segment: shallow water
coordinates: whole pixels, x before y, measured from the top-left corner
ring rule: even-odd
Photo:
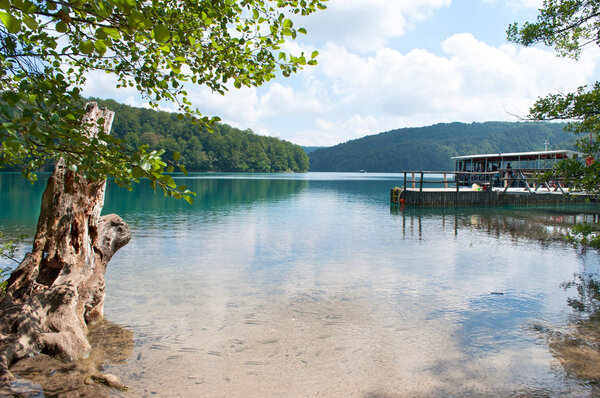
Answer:
[[[597,219],[598,206],[566,207],[417,209],[389,207],[389,188],[400,183],[400,175],[311,173],[300,175],[199,174],[179,181],[198,193],[193,206],[154,194],[147,186],[139,186],[130,192],[110,186],[104,213],[118,212],[132,227],[133,240],[112,259],[107,272],[106,319],[133,331],[134,349],[126,362],[106,367],[141,396],[273,397],[292,396],[316,397],[485,396],[585,396],[593,394],[594,381],[561,365],[566,362],[555,333],[569,333],[577,316],[566,300],[577,295],[576,288],[563,289],[560,284],[573,280],[573,273],[597,273],[599,256],[595,251],[580,252],[559,239],[570,224]],[[42,183],[31,188],[0,174],[0,224],[4,231],[33,233]]]

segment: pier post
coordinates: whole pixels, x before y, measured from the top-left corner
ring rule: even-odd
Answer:
[[[406,182],[407,184],[407,174],[408,173],[404,172],[404,182],[403,187],[405,191],[407,187]]]
[[[412,188],[414,189],[416,186],[415,174],[416,173],[412,172]]]
[[[445,172],[443,175],[444,184],[445,188],[448,188],[447,175]]]
[[[422,172],[421,170],[420,177],[420,187],[419,192],[422,193],[423,191],[424,174],[423,170]]]

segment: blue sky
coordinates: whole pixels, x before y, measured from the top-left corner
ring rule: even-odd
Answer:
[[[548,93],[567,92],[597,79],[600,49],[588,48],[578,62],[556,57],[551,48],[524,48],[506,42],[506,29],[511,22],[534,20],[542,0],[329,0],[328,9],[315,15],[295,20],[295,25],[307,27],[308,35],[286,45],[292,51],[319,52],[319,66],[307,68],[290,78],[276,79],[259,88],[232,89],[224,97],[202,87],[188,87],[193,104],[206,115],[219,116],[227,123],[242,129],[249,128],[259,134],[279,137],[301,145],[329,146],[367,135],[397,128],[430,125],[435,123],[458,121],[518,120],[518,116],[525,116],[535,99]],[[111,98],[136,106],[144,106],[143,100],[133,91],[114,89],[114,78],[97,73],[90,76],[85,95]]]

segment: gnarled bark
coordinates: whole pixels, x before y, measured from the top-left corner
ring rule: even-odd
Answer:
[[[90,345],[87,338],[87,325],[102,318],[105,293],[104,275],[108,262],[116,251],[130,241],[129,226],[117,215],[100,216],[104,201],[106,181],[91,182],[67,169],[62,158],[57,164],[44,192],[32,252],[27,255],[9,279],[6,294],[0,303],[0,381],[12,378],[8,369],[12,362],[32,354],[45,353],[71,360],[87,357],[90,351]],[[84,122],[95,126],[98,119],[105,118],[105,131],[110,131],[114,113],[104,108],[100,110],[94,102],[86,105],[87,114]],[[87,134],[97,134],[94,128],[90,128]]]

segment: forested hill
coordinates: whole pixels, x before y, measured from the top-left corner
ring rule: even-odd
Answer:
[[[319,149],[310,153],[310,171],[337,171],[398,172],[404,170],[447,170],[455,168],[451,157],[456,156],[483,153],[514,152],[544,150],[544,143],[547,138],[550,143],[547,149],[572,149],[575,142],[574,134],[563,132],[564,124],[532,122],[491,122],[466,124],[457,122],[417,128],[403,128],[368,136],[331,147]]]
[[[98,102],[99,106],[105,106],[116,113],[111,132],[136,148],[140,145],[147,144],[153,149],[166,149],[166,158],[171,158],[173,151],[181,152],[181,162],[191,171],[263,172],[304,172],[308,170],[308,157],[302,147],[277,138],[257,135],[248,130],[243,131],[221,123],[215,125],[214,131],[210,133],[187,120],[179,120],[176,113],[172,113],[128,106],[112,100],[91,99]]]

